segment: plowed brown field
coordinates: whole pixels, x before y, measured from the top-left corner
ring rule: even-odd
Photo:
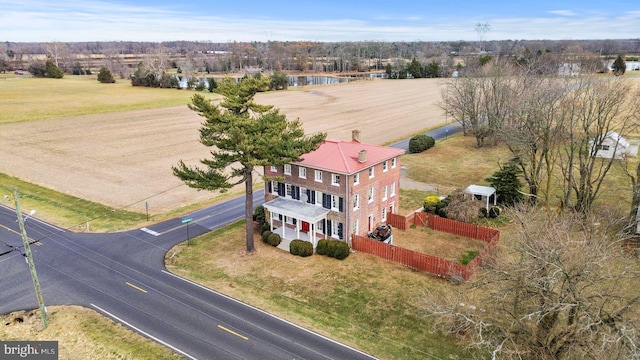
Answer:
[[[182,160],[190,164],[197,164],[198,160],[210,156],[208,150],[198,142],[198,130],[203,119],[185,106],[103,114],[0,125],[0,172],[71,195],[119,208],[125,206],[132,211],[144,212],[148,202],[150,213],[160,213],[213,197],[212,193],[190,189],[172,175],[171,166]],[[445,122],[444,112],[437,105],[441,100],[442,81],[434,79],[417,79],[413,80],[374,80],[335,85],[317,86],[256,95],[257,103],[272,104],[290,119],[299,118],[307,133],[323,131],[331,138],[349,140],[353,129],[361,129],[361,140],[368,143],[381,144],[406,137]]]

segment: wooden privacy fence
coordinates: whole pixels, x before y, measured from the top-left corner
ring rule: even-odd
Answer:
[[[408,229],[411,225],[422,226],[426,225],[427,221],[427,212],[416,211],[416,212],[406,216],[390,213],[387,214],[387,224],[391,225],[394,228],[404,230]]]
[[[421,212],[416,212],[406,217],[395,215],[387,219],[389,224],[398,229],[405,229],[412,224],[423,226],[426,222],[432,230],[440,231],[484,241],[486,245],[472,261],[466,265],[453,261],[384,243],[367,237],[352,235],[352,249],[364,252],[420,270],[428,272],[448,279],[463,278],[466,282],[472,275],[476,268],[482,265],[483,259],[491,249],[498,245],[500,232],[497,230],[456,221]]]

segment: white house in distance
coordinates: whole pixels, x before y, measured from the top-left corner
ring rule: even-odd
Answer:
[[[595,157],[621,159],[625,157],[637,155],[638,145],[632,144],[619,134],[613,131],[609,131],[601,137],[591,140],[591,144],[592,150],[595,150]],[[596,145],[597,149],[592,148]]]

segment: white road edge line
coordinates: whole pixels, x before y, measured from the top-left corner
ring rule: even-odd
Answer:
[[[178,279],[186,282],[205,290],[228,299],[245,306],[277,319],[293,326],[307,332],[344,347],[352,350],[361,354],[369,357],[373,359],[378,359],[371,355],[364,352],[360,350],[347,345],[305,328],[275,315],[238,300],[216,291],[194,282],[190,280],[179,276],[165,270],[161,270],[162,272]]]
[[[92,303],[90,305],[98,310],[103,313],[123,324],[138,332],[147,337],[161,344],[182,355],[188,358],[194,360],[198,359],[177,348],[164,341],[161,340],[151,335],[132,325],[120,318],[103,309]]]

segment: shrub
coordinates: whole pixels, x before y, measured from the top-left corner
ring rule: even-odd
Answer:
[[[261,235],[263,242],[267,243],[268,241],[268,237],[272,234],[274,234],[269,230],[262,232]]]
[[[328,240],[324,239],[323,240],[319,240],[316,249],[316,253],[320,255],[324,255],[335,258],[341,260],[345,259],[349,255],[350,249],[347,243],[339,240],[332,239]]]
[[[459,260],[459,263],[463,265],[467,265],[480,253],[477,251],[466,250],[464,254],[462,254]]]
[[[476,200],[474,196],[465,192],[463,189],[458,189],[453,192],[450,195],[451,200],[447,206],[447,217],[458,221],[470,223],[478,219],[480,213],[479,209],[481,206],[480,201]]]
[[[313,255],[313,247],[312,243],[304,240],[297,239],[290,242],[290,253],[297,256],[306,257]]]
[[[97,80],[101,83],[115,83],[115,79],[113,77],[111,73],[107,68],[103,66],[100,69],[97,76]]]
[[[197,91],[204,91],[206,88],[204,81],[200,81],[196,84],[195,89]]]
[[[281,238],[279,234],[273,233],[267,237],[267,243],[275,247],[276,246],[278,246],[281,242]]]
[[[264,223],[266,218],[265,211],[264,207],[262,205],[258,205],[254,210],[253,215],[253,221],[257,221],[258,223],[262,224]]]
[[[329,240],[325,239],[320,239],[322,240],[319,240],[317,245],[316,248],[316,253],[320,255],[328,255],[328,248]]]
[[[265,223],[263,224],[262,224],[259,230],[260,230],[260,234],[261,234],[266,231],[270,231],[271,229],[269,224]]]
[[[335,244],[333,248],[333,252],[332,257],[333,257],[339,260],[343,260],[349,256],[349,252],[350,250],[348,244],[345,242],[337,240],[333,240]]]
[[[438,203],[440,203],[440,199],[439,196],[435,195],[430,195],[432,196],[428,196],[424,199],[423,206],[425,212],[431,213],[435,214]]]
[[[431,137],[425,134],[416,135],[410,139],[408,148],[410,153],[419,153],[429,149],[435,145],[435,140]]]

